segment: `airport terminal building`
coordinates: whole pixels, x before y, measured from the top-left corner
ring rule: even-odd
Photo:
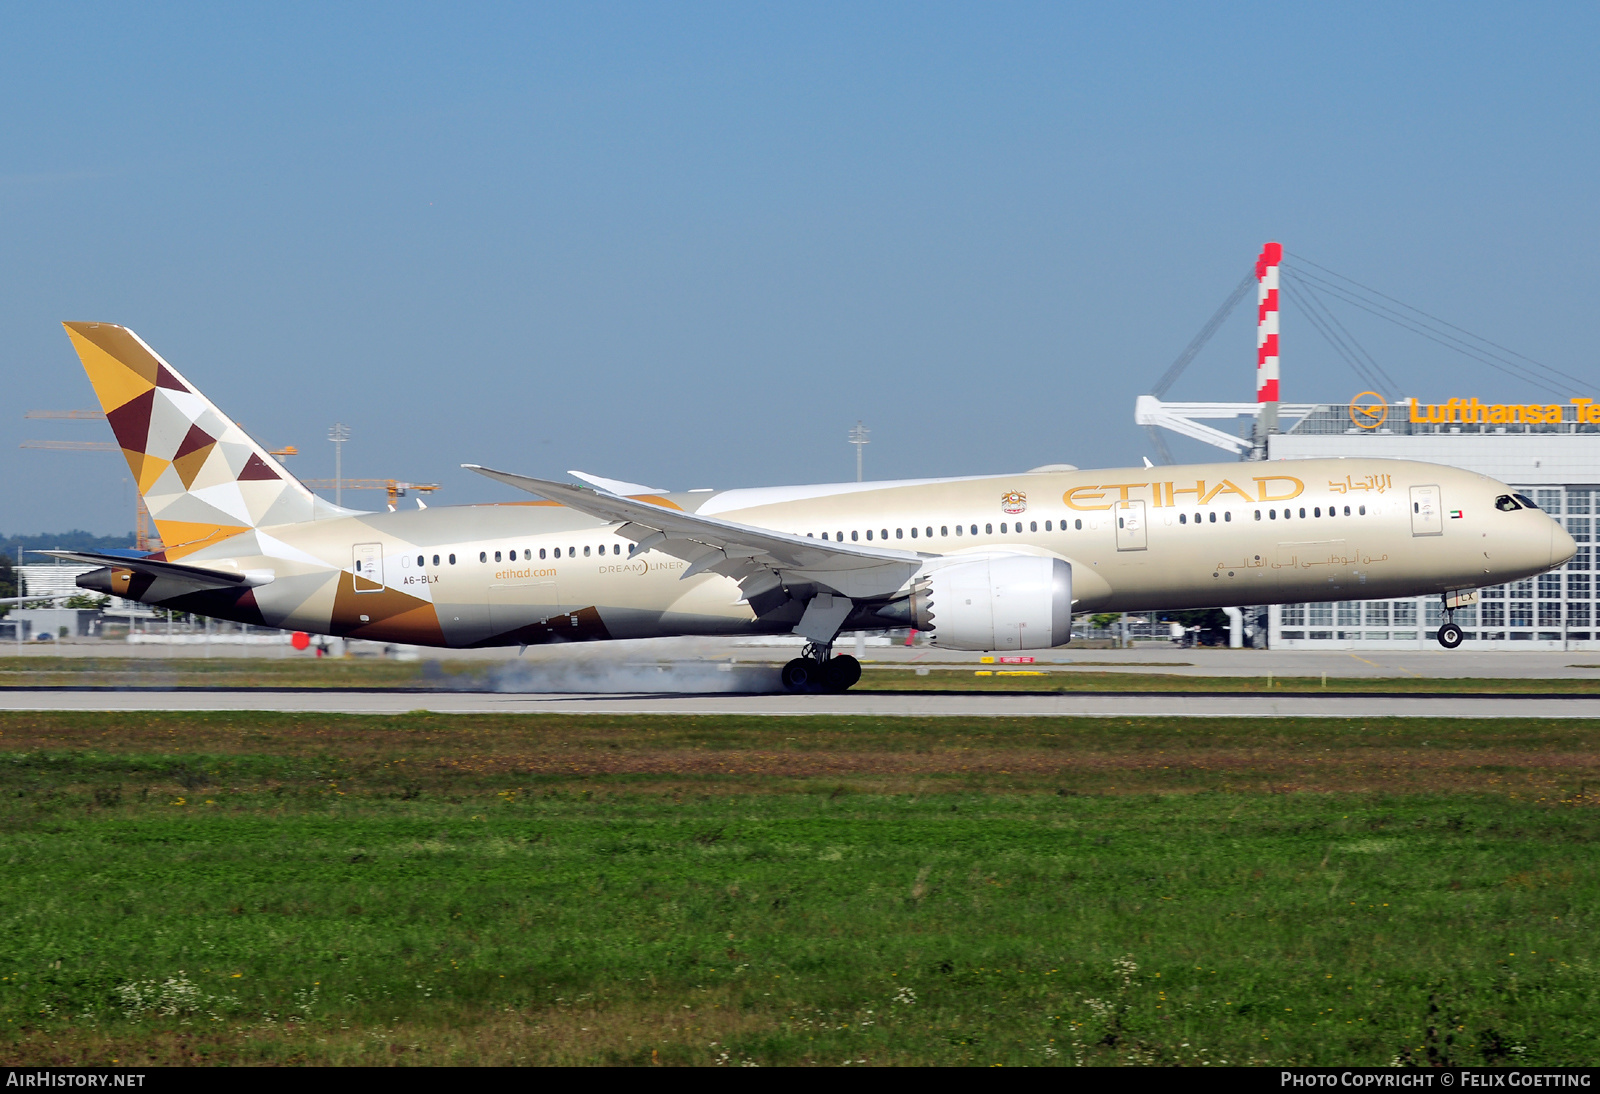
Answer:
[[[1289,429],[1266,438],[1268,460],[1347,457],[1383,457],[1439,463],[1482,473],[1511,485],[1564,525],[1578,545],[1577,554],[1561,569],[1531,579],[1480,590],[1480,604],[1458,610],[1454,618],[1465,634],[1464,648],[1491,649],[1600,650],[1600,607],[1597,603],[1593,554],[1595,521],[1600,519],[1600,403],[1578,398],[1563,404],[1484,404],[1475,399],[1453,399],[1437,405],[1410,400],[1390,405],[1368,395],[1346,404],[1317,404]],[[1442,611],[1439,597],[1274,605],[1267,609],[1267,641],[1271,648],[1377,650],[1405,647],[1434,648]]]

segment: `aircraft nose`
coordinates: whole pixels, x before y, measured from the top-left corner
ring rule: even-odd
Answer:
[[[1576,542],[1570,534],[1556,522],[1552,519],[1551,524],[1550,559],[1549,564],[1552,568],[1563,564],[1575,555],[1577,548]]]

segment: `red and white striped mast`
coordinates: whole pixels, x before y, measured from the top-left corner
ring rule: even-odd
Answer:
[[[1258,281],[1258,333],[1256,391],[1258,407],[1256,439],[1264,457],[1267,436],[1278,431],[1279,389],[1279,272],[1283,250],[1278,242],[1267,242],[1258,258],[1255,271]]]

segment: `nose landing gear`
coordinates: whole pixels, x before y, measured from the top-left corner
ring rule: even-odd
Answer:
[[[782,670],[782,681],[786,689],[792,692],[816,692],[843,693],[860,680],[861,666],[857,659],[849,655],[831,656],[831,644],[810,643],[806,646],[801,657],[789,661]]]
[[[1444,607],[1444,621],[1437,631],[1437,638],[1442,647],[1446,649],[1455,649],[1460,645],[1463,639],[1463,633],[1461,628],[1453,622],[1454,608],[1450,606],[1448,597],[1443,597]]]

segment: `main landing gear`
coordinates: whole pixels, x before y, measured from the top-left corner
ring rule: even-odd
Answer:
[[[802,656],[787,663],[782,670],[782,681],[786,689],[792,692],[824,692],[839,693],[847,690],[860,680],[861,666],[857,659],[849,655],[831,656],[831,644],[810,643],[804,649]]]
[[[1444,621],[1437,631],[1437,637],[1440,644],[1447,649],[1455,649],[1460,645],[1463,639],[1463,630],[1453,620],[1454,608],[1450,607],[1446,598],[1444,610]]]

